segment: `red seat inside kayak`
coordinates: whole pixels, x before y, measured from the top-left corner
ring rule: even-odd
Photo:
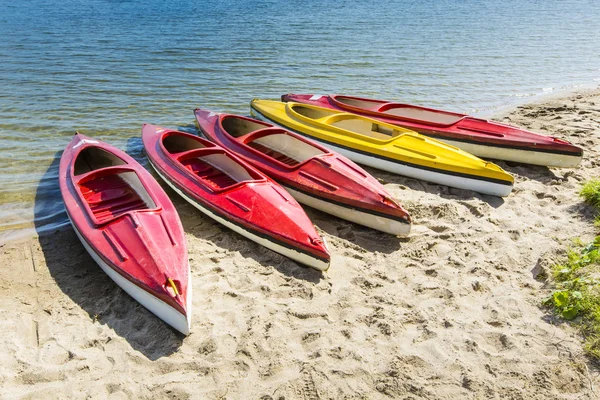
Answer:
[[[265,145],[257,142],[257,140],[270,135],[281,134],[285,134],[285,131],[279,128],[268,127],[263,129],[257,130],[242,137],[243,143],[263,154],[280,162],[289,166],[295,166],[299,164],[299,161]]]
[[[78,184],[84,198],[98,223],[104,223],[124,213],[136,210],[143,210],[149,208],[147,204],[133,188],[118,174],[105,175]]]
[[[200,149],[194,149],[181,153],[175,155],[176,159],[188,170],[195,174],[204,182],[214,189],[221,190],[229,187],[245,180],[260,179],[260,176],[256,176],[238,163],[238,162],[226,155],[225,151],[220,149],[208,148],[202,148]],[[231,166],[237,166],[238,174],[232,172]]]
[[[268,147],[255,142],[251,142],[246,144],[247,145],[269,157],[276,159],[276,160],[289,166],[294,166],[300,163],[296,160]]]
[[[204,181],[214,188],[219,189],[226,188],[238,182],[232,178],[232,177],[199,158],[193,158],[180,161],[184,166]]]

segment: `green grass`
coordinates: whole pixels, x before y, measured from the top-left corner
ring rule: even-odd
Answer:
[[[597,208],[600,208],[600,180],[594,179],[584,184],[579,194],[583,198],[585,202]]]
[[[552,307],[557,314],[574,323],[580,330],[585,339],[585,352],[592,357],[600,360],[600,235],[593,242],[585,245],[579,242],[568,251],[566,262],[553,266],[552,275],[555,283],[556,289],[543,303]],[[583,185],[579,195],[588,203],[600,209],[600,180],[593,180]],[[600,217],[596,217],[595,225],[600,226]]]
[[[570,250],[565,263],[554,265],[552,273],[557,289],[545,300],[545,304],[552,306],[557,314],[570,321],[574,322],[580,329],[585,339],[585,349],[588,354],[600,360],[600,238],[585,247],[578,247]]]

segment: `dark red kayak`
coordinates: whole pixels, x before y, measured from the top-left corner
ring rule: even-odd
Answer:
[[[319,270],[325,270],[329,267],[330,256],[326,246],[302,208],[285,190],[269,178],[228,151],[209,141],[187,133],[171,130],[144,123],[142,134],[144,149],[151,164],[161,178],[188,202],[213,219],[246,237],[272,250],[289,257],[294,260]]]
[[[75,232],[88,252],[110,278],[141,304],[171,326],[186,335],[190,332],[191,296],[190,274],[185,237],[179,217],[170,199],[149,172],[124,152],[107,144],[77,133],[62,154],[59,172],[59,183],[66,210]]]
[[[563,140],[535,133],[505,124],[473,117],[467,115],[406,104],[350,96],[336,95],[286,94],[281,97],[282,101],[298,102],[357,114],[370,117],[380,121],[410,129],[452,145],[479,157],[538,165],[558,167],[575,167],[580,163],[584,150]]]
[[[409,215],[387,192],[377,180],[352,161],[310,140],[289,131],[255,119],[229,114],[217,114],[206,110],[196,109],[195,113],[197,125],[202,134],[212,141],[233,152],[258,169],[278,182],[294,196],[299,202],[339,217],[392,234],[406,236],[410,231],[411,223]]]

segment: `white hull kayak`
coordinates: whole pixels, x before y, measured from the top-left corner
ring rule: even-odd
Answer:
[[[299,202],[324,212],[355,223],[390,234],[400,236],[408,236],[411,229],[411,224],[406,222],[402,222],[350,208],[331,203],[302,193],[284,185],[283,187]]]
[[[309,138],[337,152],[358,163],[393,173],[413,178],[462,189],[470,190],[485,194],[503,197],[508,196],[512,190],[512,185],[502,184],[479,179],[470,178],[431,171],[413,167],[355,151],[351,149],[342,148],[328,142],[324,142],[314,137]],[[274,124],[275,122],[265,117],[252,107],[251,113],[255,118],[269,123]],[[295,132],[301,135],[302,132]],[[282,127],[286,129],[290,128]]]
[[[434,138],[437,140],[459,148],[481,158],[500,160],[519,163],[528,164],[551,167],[571,168],[579,166],[583,156],[576,156],[546,152],[489,146],[458,141],[449,140],[444,138]]]

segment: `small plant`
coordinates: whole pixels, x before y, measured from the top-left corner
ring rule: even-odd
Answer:
[[[579,241],[575,241],[574,247],[568,251],[566,263],[554,265],[552,273],[557,288],[549,297],[544,300],[544,304],[553,308],[555,312],[567,320],[572,321],[579,327],[585,339],[585,350],[588,355],[600,359],[600,236],[597,236],[593,242],[585,245]],[[588,203],[600,209],[600,180],[592,180],[584,185],[580,192],[580,196]],[[600,227],[600,216],[596,218],[595,225]]]
[[[587,353],[600,359],[600,239],[596,237],[595,241],[582,248],[569,251],[566,263],[557,265],[553,268],[553,276],[556,283],[556,289],[544,302],[547,306],[552,306],[557,313],[569,321],[575,320],[586,340],[585,348]]]
[[[582,188],[579,193],[582,198],[589,204],[597,208],[600,208],[600,180],[595,179],[587,182]]]

